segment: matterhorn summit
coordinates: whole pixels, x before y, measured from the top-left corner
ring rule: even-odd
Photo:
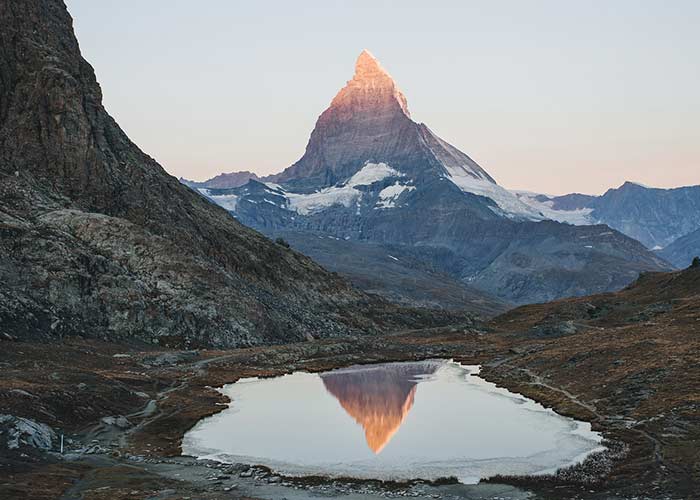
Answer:
[[[378,97],[385,97],[389,100],[393,100],[400,108],[405,115],[410,118],[406,99],[388,72],[383,68],[379,62],[366,48],[359,56],[355,65],[355,73],[352,80],[350,80],[345,88],[341,90],[334,100],[331,106],[341,104],[342,100],[354,97],[359,93],[363,92]]]
[[[488,198],[489,209],[501,216],[518,219],[541,219],[541,214],[523,203],[513,194],[497,185],[494,179],[470,157],[437,136],[426,125],[412,121],[406,98],[392,77],[368,50],[363,50],[357,59],[353,77],[338,93],[318,119],[303,156],[299,161],[272,179],[294,191],[315,191],[348,182],[368,165],[387,165],[398,174],[407,195],[409,186],[418,189],[426,183],[440,179],[449,181],[464,193]],[[380,207],[396,207],[395,202],[389,205],[380,203]]]
[[[591,226],[584,228],[544,220],[553,212],[547,201],[535,203],[498,185],[495,179],[473,159],[410,116],[407,100],[392,76],[368,50],[360,52],[352,76],[318,118],[301,159],[280,173],[230,189],[200,188],[201,193],[231,212],[238,220],[276,238],[282,237],[296,248],[372,291],[394,299],[418,273],[444,272],[455,280],[460,296],[474,296],[474,287],[514,303],[549,300],[564,296],[608,290],[628,284],[643,269],[657,269],[659,260],[617,233]],[[417,285],[406,301],[441,301],[447,292],[433,289],[434,279],[430,277],[428,286]],[[486,297],[479,303],[493,303]]]

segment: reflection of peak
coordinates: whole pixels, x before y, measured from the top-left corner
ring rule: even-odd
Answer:
[[[413,363],[408,365],[383,365],[358,369],[341,370],[321,375],[324,385],[330,394],[337,398],[340,404],[353,419],[364,428],[367,444],[376,454],[380,453],[398,430],[413,405],[417,384],[416,377],[434,373],[439,365],[435,363]]]

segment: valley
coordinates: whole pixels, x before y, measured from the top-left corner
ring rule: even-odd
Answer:
[[[95,71],[82,53],[64,0],[0,0],[0,498],[37,500],[322,499],[414,498],[539,500],[680,499],[700,497],[700,262],[697,185],[663,190],[627,183],[600,196],[576,194],[556,196],[507,190],[479,163],[412,118],[404,92],[369,50],[359,53],[352,77],[318,118],[302,158],[278,173],[268,176],[245,170],[198,182],[172,176],[129,138],[105,107]],[[298,399],[289,385],[258,399],[251,417],[238,381],[257,377],[261,387],[286,375],[314,383],[326,400]],[[361,435],[361,453],[387,453],[384,474],[356,472],[360,462],[340,430]],[[485,431],[461,429],[475,404],[495,431],[489,444],[477,444]],[[278,452],[284,441],[288,472],[255,462],[264,442]],[[332,458],[307,474],[294,476],[295,456],[316,460],[317,438]],[[209,448],[200,452],[189,438],[211,418],[235,418],[207,436]],[[400,459],[389,460],[403,433],[424,440]],[[216,454],[236,453],[245,439],[253,459],[216,461]],[[473,457],[497,462],[460,477]],[[465,398],[477,385],[495,400]],[[509,432],[498,432],[499,419],[510,420]],[[434,397],[432,408],[422,405],[423,393]],[[322,407],[341,420],[323,419]],[[298,430],[282,428],[294,417]],[[430,426],[440,428],[429,445]],[[418,478],[411,465],[429,472]]]
[[[589,422],[606,437],[610,453],[549,478],[503,477],[480,483],[485,490],[467,489],[461,498],[481,498],[497,484],[505,498],[519,498],[525,490],[539,498],[691,498],[697,494],[697,476],[698,404],[697,333],[700,267],[676,273],[650,275],[626,291],[519,308],[479,327],[457,327],[402,331],[377,337],[362,337],[233,350],[176,351],[74,339],[55,345],[4,341],[0,360],[3,364],[2,388],[6,411],[46,423],[70,437],[66,457],[36,451],[23,458],[5,453],[2,464],[7,478],[0,490],[17,498],[53,498],[59,488],[81,488],[84,498],[158,497],[158,492],[175,489],[202,498],[227,498],[238,493],[223,490],[234,482],[247,496],[267,498],[276,485],[261,468],[258,480],[245,478],[247,468],[199,464],[178,457],[183,434],[201,418],[222,410],[223,396],[212,388],[246,377],[276,375],[300,370],[315,372],[361,363],[446,358],[469,364],[482,364],[482,377],[555,409],[558,413]],[[342,498],[347,489],[371,490],[365,498],[387,491],[407,492],[405,485],[324,482],[321,478],[305,480],[283,479],[290,491],[324,491]],[[128,422],[121,429],[102,416],[125,416]],[[451,485],[435,491],[450,499]],[[220,475],[228,478],[210,481],[201,479]],[[663,297],[655,294],[658,286],[665,290]]]

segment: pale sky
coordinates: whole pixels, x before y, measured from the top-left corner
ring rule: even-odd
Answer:
[[[202,180],[224,171],[251,170],[263,175],[280,171],[301,157],[315,121],[338,90],[352,77],[354,60],[367,47],[393,76],[407,98],[412,117],[472,157],[504,187],[556,194],[571,192],[599,193],[629,180],[663,188],[700,183],[700,2],[693,0],[485,1],[342,1],[120,0],[67,0],[84,56],[94,66],[103,90],[106,107],[133,140],[173,175]]]

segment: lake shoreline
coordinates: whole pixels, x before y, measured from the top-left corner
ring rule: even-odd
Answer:
[[[504,477],[482,482],[483,486],[497,484],[516,486],[515,492],[527,491],[550,498],[571,498],[574,494],[595,497],[619,482],[611,482],[611,470],[637,462],[645,450],[636,433],[622,427],[604,428],[600,418],[564,394],[532,383],[524,378],[522,372],[508,368],[509,359],[520,356],[489,335],[457,328],[404,333],[382,337],[367,337],[225,351],[200,351],[195,353],[136,348],[80,340],[67,343],[49,352],[41,347],[17,343],[8,344],[13,350],[34,351],[31,359],[49,358],[57,352],[80,358],[80,351],[89,351],[104,363],[98,368],[84,368],[115,378],[136,390],[151,386],[159,390],[148,392],[150,399],[140,398],[141,403],[121,409],[134,425],[121,431],[105,429],[104,423],[87,427],[78,420],[75,428],[66,432],[72,442],[67,445],[68,451],[78,453],[72,462],[40,456],[35,463],[15,466],[14,478],[34,478],[39,482],[50,471],[51,481],[55,482],[56,474],[90,483],[86,477],[124,465],[138,469],[171,461],[187,461],[186,457],[179,458],[181,438],[199,419],[226,409],[227,399],[213,388],[243,377],[270,377],[299,370],[317,372],[359,364],[419,360],[448,357],[467,364],[482,364],[484,378],[510,390],[532,398],[564,415],[583,420],[589,418],[595,430],[604,431],[605,437],[615,446],[616,454],[603,460],[584,464],[562,475],[547,477]],[[108,457],[115,462],[107,466],[95,466],[94,456]],[[630,476],[642,474],[627,466],[624,479],[627,484]],[[210,469],[205,464],[194,465],[188,462],[188,470]],[[156,409],[149,414],[138,416],[151,404],[154,400]],[[114,478],[110,491],[118,498],[118,481]],[[58,386],[69,373],[57,372],[59,379],[51,383]],[[211,490],[221,493],[226,486],[214,484]],[[99,448],[90,455],[84,452],[92,444]],[[196,487],[178,482],[178,488]],[[156,476],[166,481],[167,477],[155,471]],[[86,466],[89,473],[75,471]],[[94,389],[109,390],[108,384]]]
[[[351,366],[313,374],[299,371],[271,379],[247,378],[216,389],[232,401],[222,413],[201,420],[184,436],[182,448],[185,455],[226,463],[240,463],[265,466],[284,478],[318,477],[405,483],[443,481],[457,478],[461,484],[475,484],[493,476],[550,476],[558,470],[582,463],[588,456],[607,450],[601,445],[602,435],[591,430],[589,423],[562,416],[530,399],[492,384],[479,376],[480,365],[463,365],[448,359],[426,360]]]

